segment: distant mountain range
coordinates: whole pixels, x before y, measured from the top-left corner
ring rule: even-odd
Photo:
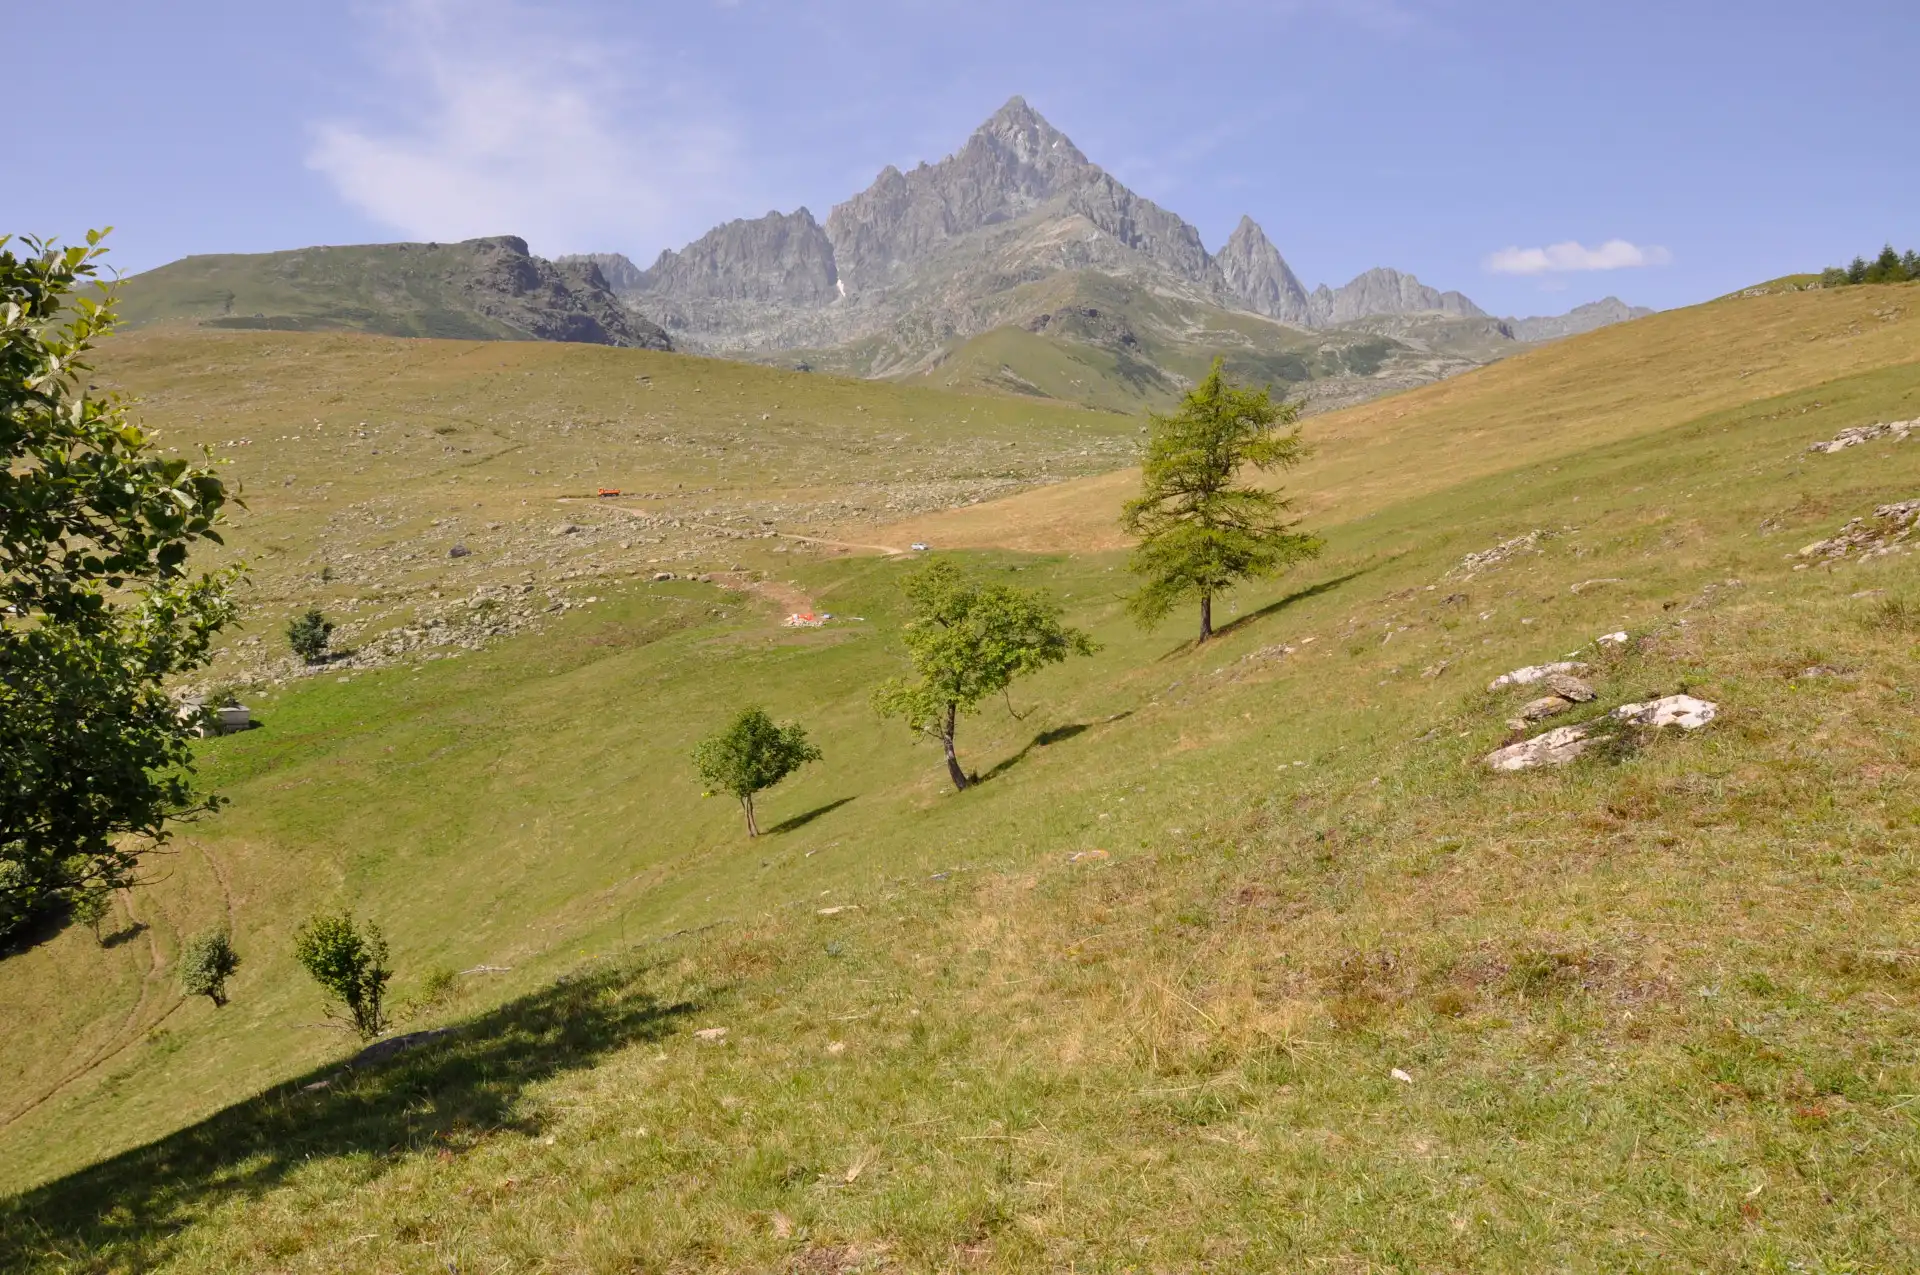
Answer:
[[[1458,291],[1440,291],[1392,268],[1370,269],[1341,287],[1307,289],[1257,223],[1245,216],[1216,253],[1190,223],[1125,187],[1017,96],[979,127],[952,156],[905,172],[891,166],[820,222],[806,209],[729,222],[643,268],[615,252],[542,260],[514,235],[447,244],[385,244],[187,258],[122,282],[121,313],[131,323],[182,320],[229,328],[354,329],[387,335],[576,341],[688,351],[830,371],[1061,399],[1125,411],[1169,403],[1220,354],[1233,374],[1319,406],[1334,406],[1442,378],[1546,341],[1650,313],[1610,297],[1552,318],[1497,319]]]
[[[1015,96],[947,158],[905,173],[889,165],[867,189],[834,208],[822,225],[807,208],[726,223],[644,269],[611,252],[561,260],[596,265],[616,295],[666,329],[682,348],[765,361],[796,355],[805,363],[868,376],[937,376],[978,338],[998,330],[1025,332],[1076,357],[1104,354],[1132,362],[1133,398],[1161,399],[1183,384],[1209,341],[1243,362],[1288,362],[1288,356],[1366,343],[1363,374],[1344,358],[1293,359],[1291,391],[1330,379],[1343,382],[1338,398],[1433,378],[1498,357],[1526,342],[1556,338],[1645,313],[1612,298],[1551,318],[1495,319],[1458,291],[1440,291],[1392,268],[1371,269],[1341,287],[1307,289],[1257,223],[1245,216],[1217,254],[1207,251],[1197,228],[1119,183],[1020,98]],[[1095,290],[1107,295],[1109,320],[1097,330],[1042,321],[1061,308],[1063,279],[1067,294]],[[1148,300],[1174,308],[1149,341],[1137,310]],[[1010,360],[998,387],[1035,392],[1018,359]],[[1276,321],[1270,330],[1223,317],[1237,313]],[[1388,335],[1376,321],[1388,317],[1418,321]],[[1124,284],[1117,299],[1099,280]],[[1356,375],[1383,383],[1355,387]]]

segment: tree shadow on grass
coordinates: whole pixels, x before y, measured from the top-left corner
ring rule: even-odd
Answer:
[[[1103,725],[1132,716],[1132,710],[1127,710],[1093,723],[1074,723],[1049,729],[1036,734],[1031,741],[1015,754],[1002,760],[986,772],[972,777],[972,783],[982,783],[992,780],[1024,761],[1035,747],[1044,747],[1076,737],[1096,725]]]
[[[767,829],[765,836],[794,831],[856,799],[852,795],[834,801],[798,815],[793,816]]]
[[[1331,591],[1352,580],[1373,570],[1376,564],[1370,564],[1299,590],[1215,628],[1211,640],[1218,640],[1298,603]],[[1191,639],[1158,658],[1162,661],[1179,657],[1191,652],[1201,645]]]
[[[685,1002],[664,1005],[634,988],[642,972],[630,966],[567,979],[469,1021],[447,1035],[391,1059],[351,1068],[334,1063],[245,1100],[187,1129],[9,1199],[0,1199],[0,1270],[71,1269],[151,1269],[178,1254],[181,1235],[215,1209],[269,1192],[303,1164],[346,1157],[371,1164],[374,1175],[417,1156],[462,1153],[501,1133],[535,1134],[543,1118],[515,1110],[522,1091],[559,1073],[590,1067],[613,1050],[662,1037],[698,1006]]]
[[[99,945],[104,949],[116,948],[146,933],[150,927],[144,922],[135,920],[130,924],[100,938]]]

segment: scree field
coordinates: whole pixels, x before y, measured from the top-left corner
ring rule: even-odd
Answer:
[[[181,831],[95,937],[76,926],[0,960],[0,1267],[10,1271],[1909,1271],[1920,1263],[1920,739],[1915,738],[1920,589],[1897,503],[1920,498],[1920,438],[1809,452],[1848,427],[1920,418],[1920,284],[1737,298],[1609,328],[1305,424],[1316,457],[1286,479],[1325,556],[1218,609],[1219,640],[1193,647],[1188,616],[1143,635],[1123,615],[1126,552],[1115,527],[1140,419],[639,352],[314,334],[144,331],[115,339],[97,379],[134,395],[168,447],[216,446],[246,488],[231,551],[255,565],[246,622],[210,676],[239,686],[263,727],[204,743],[201,776],[232,805]],[[1050,588],[1102,649],[1025,681],[961,725],[960,756],[983,782],[952,794],[937,752],[867,707],[873,686],[904,669],[899,586],[916,540],[989,577]],[[1580,659],[1598,696],[1543,728],[1682,691],[1719,706],[1705,729],[1623,732],[1566,767],[1498,774],[1479,764],[1537,688],[1487,688],[1513,667]],[[388,933],[404,1030],[451,1032],[365,1065],[290,955],[291,930],[315,909],[349,907]],[[760,840],[691,773],[691,744],[750,702],[806,724],[826,758],[760,798]],[[222,1010],[174,990],[182,936],[225,923],[244,961]],[[316,603],[344,622],[345,659],[310,673],[283,656],[285,616]],[[783,627],[792,610],[832,613],[822,628]]]

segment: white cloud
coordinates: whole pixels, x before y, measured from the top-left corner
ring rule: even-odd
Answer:
[[[1671,253],[1663,247],[1653,246],[1642,247],[1621,239],[1611,239],[1593,248],[1571,241],[1535,248],[1509,247],[1493,253],[1485,259],[1484,266],[1488,271],[1501,274],[1534,275],[1549,273],[1609,270],[1664,265],[1672,261]]]
[[[335,119],[316,124],[307,164],[327,177],[344,199],[374,219],[418,239],[453,240],[493,234],[518,233],[544,254],[622,248],[636,253],[693,238],[741,201],[737,178],[744,167],[736,139],[712,109],[654,73],[639,50],[611,48],[586,33],[555,32],[550,13],[537,17],[508,0],[402,0],[366,11],[373,19],[380,79],[369,96],[374,121]],[[643,81],[645,97],[627,86]]]

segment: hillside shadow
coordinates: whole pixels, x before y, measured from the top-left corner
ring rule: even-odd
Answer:
[[[855,800],[855,796],[847,796],[798,815],[793,816],[767,829],[765,835],[772,835],[794,831],[835,810]]]
[[[533,1135],[543,1127],[543,1116],[515,1110],[523,1090],[560,1073],[587,1068],[609,1052],[666,1035],[696,1005],[659,1003],[632,988],[638,972],[630,967],[565,980],[464,1023],[447,1035],[392,1059],[357,1067],[333,1063],[224,1109],[201,1123],[0,1203],[0,1270],[27,1270],[52,1255],[93,1270],[89,1257],[115,1269],[152,1269],[176,1254],[176,1239],[196,1217],[273,1189],[302,1164],[347,1156],[368,1165],[372,1177],[419,1155],[459,1155],[503,1134]]]
[[[1075,723],[1049,729],[1038,733],[1018,752],[1009,757],[1003,759],[986,772],[973,776],[972,782],[983,783],[994,779],[1024,761],[1036,747],[1045,747],[1074,738],[1090,729],[1095,725],[1103,725],[1132,716],[1132,710],[1128,710],[1092,723]]]

